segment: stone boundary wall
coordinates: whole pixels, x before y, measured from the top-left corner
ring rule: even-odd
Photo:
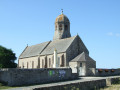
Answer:
[[[96,76],[109,76],[120,75],[120,69],[96,69]]]
[[[99,80],[87,81],[81,82],[73,83],[62,85],[53,86],[43,87],[31,89],[26,89],[29,90],[100,90],[98,88],[107,86],[106,85],[106,81],[104,78],[103,80]]]
[[[0,69],[0,80],[1,82],[5,82],[10,86],[14,86],[29,85],[36,84],[45,83],[59,81],[72,79],[72,70],[69,68],[57,68],[53,69],[55,68],[38,69],[20,69],[10,68],[8,69]]]
[[[104,88],[106,86],[110,86],[108,85],[114,84],[119,81],[120,81],[120,76],[117,77],[107,78],[96,80],[85,81],[73,83],[65,84],[51,86],[45,87],[39,87],[28,89],[26,90],[100,90],[100,88]]]

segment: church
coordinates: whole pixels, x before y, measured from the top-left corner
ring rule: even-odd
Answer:
[[[55,28],[53,40],[51,41],[44,42],[36,45],[28,46],[25,48],[19,57],[18,62],[18,67],[21,68],[35,69],[36,68],[56,68],[69,67],[71,68],[73,73],[78,73],[80,77],[81,76],[85,76],[90,74],[91,70],[96,69],[96,61],[92,59],[89,55],[89,52],[85,45],[81,39],[79,35],[73,36],[71,36],[70,29],[70,22],[67,16],[63,14],[63,10],[62,13],[62,14],[57,17],[55,21]]]

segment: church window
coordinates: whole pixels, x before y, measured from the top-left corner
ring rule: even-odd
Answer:
[[[44,68],[44,59],[42,59],[42,68]]]
[[[62,55],[61,60],[61,65],[59,66],[64,67],[64,55]]]
[[[66,24],[65,26],[65,30],[68,30],[68,26]]]
[[[80,63],[80,67],[82,67],[82,63]]]
[[[24,62],[22,62],[22,66],[24,69]]]
[[[47,57],[45,57],[45,66],[43,67],[47,68]]]
[[[51,67],[51,59],[49,57],[49,67]]]
[[[62,30],[62,24],[59,25],[59,30]]]
[[[27,69],[28,67],[28,61],[27,63]]]
[[[36,68],[40,68],[40,58],[38,58],[38,67]]]

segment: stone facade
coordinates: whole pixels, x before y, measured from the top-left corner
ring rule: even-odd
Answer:
[[[90,59],[89,52],[85,45],[79,36],[80,35],[78,35],[71,37],[70,30],[70,22],[68,18],[63,13],[57,17],[55,21],[55,31],[53,41],[50,41],[35,45],[31,46],[27,46],[20,56],[19,59],[18,67],[21,68],[55,68],[54,62],[57,62],[57,67],[70,67],[70,65],[74,66],[70,68],[76,67],[71,64],[74,62],[70,63],[74,58],[75,58],[84,52],[89,58],[85,57],[87,58],[85,62],[81,61],[78,63],[77,61],[77,68],[78,68],[76,73],[78,73],[82,70],[78,70],[80,69],[80,66],[81,62],[84,69],[84,75],[88,75],[88,72],[90,72],[90,68],[96,68],[96,62],[92,59]],[[57,57],[55,60],[54,55],[55,57],[54,52],[55,48],[57,52]],[[76,70],[73,70],[73,71],[74,72]]]
[[[69,66],[71,67],[73,73],[78,73],[80,77],[81,76],[88,76],[95,75],[96,63],[96,61],[95,61],[87,54],[83,52],[84,53],[79,54],[79,55],[69,62]]]
[[[67,38],[71,37],[70,30],[70,23],[68,18],[62,13],[62,14],[57,17],[55,21],[55,31],[54,35],[53,40],[57,40],[65,38]]]
[[[47,55],[39,56],[31,57],[27,58],[19,59],[19,68],[53,68],[54,57],[53,59],[54,55],[52,53],[51,55]],[[66,53],[60,53],[56,56],[58,56],[59,63],[59,67],[65,67],[69,64],[66,62]],[[64,66],[61,66],[62,62],[62,58],[64,60],[63,65]]]
[[[31,57],[27,58],[19,59],[19,68],[38,68],[38,60],[39,56],[34,56],[36,57]]]

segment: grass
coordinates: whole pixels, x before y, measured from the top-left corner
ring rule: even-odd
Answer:
[[[120,90],[120,84],[114,84],[109,86],[99,89],[102,90]]]
[[[3,82],[1,83],[0,81],[0,90],[3,89],[5,89],[16,88],[14,87],[7,86],[7,84]]]
[[[109,86],[106,86],[106,87],[99,89],[102,90],[120,90],[120,79],[119,77],[119,81],[113,82],[115,83]]]

